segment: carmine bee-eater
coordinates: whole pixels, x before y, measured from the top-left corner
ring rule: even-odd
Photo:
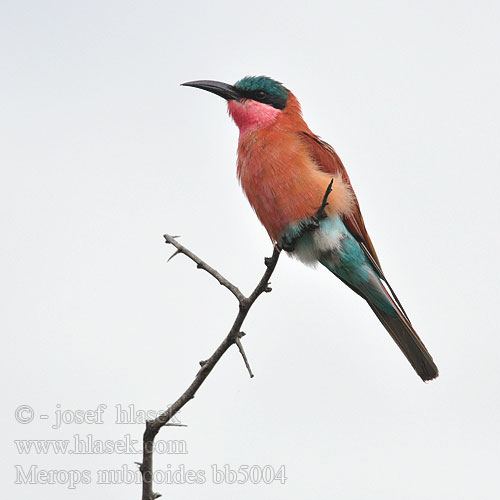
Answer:
[[[358,202],[343,164],[333,148],[312,132],[303,119],[299,102],[293,94],[279,82],[264,76],[243,78],[233,85],[207,80],[187,82],[182,85],[199,88],[213,93],[227,100],[229,113],[239,128],[238,160],[237,173],[243,189],[249,201],[273,242],[307,264],[319,263],[324,266],[366,301],[424,382],[438,377],[437,366],[412,326],[404,310],[382,271],[379,260],[365,226]],[[328,204],[323,203],[327,196]]]

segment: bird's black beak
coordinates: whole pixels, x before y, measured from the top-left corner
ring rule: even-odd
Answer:
[[[187,82],[180,85],[184,86],[188,86],[197,88],[208,91],[217,95],[227,100],[240,100],[241,96],[239,93],[237,88],[231,85],[222,82],[207,80],[198,80],[200,81],[195,81]]]

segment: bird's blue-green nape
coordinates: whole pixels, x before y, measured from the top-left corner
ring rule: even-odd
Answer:
[[[278,109],[285,109],[289,95],[289,91],[281,83],[266,76],[246,76],[235,83],[234,86],[242,97],[268,104]]]

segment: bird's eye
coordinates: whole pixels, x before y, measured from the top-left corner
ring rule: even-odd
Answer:
[[[259,90],[256,94],[257,98],[262,99],[266,97],[266,95],[265,91],[261,90]]]

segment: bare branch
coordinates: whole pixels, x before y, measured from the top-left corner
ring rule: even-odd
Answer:
[[[155,419],[147,421],[143,439],[143,461],[139,465],[142,477],[142,500],[154,500],[162,495],[153,491],[153,446],[155,437],[163,426],[180,425],[168,422],[176,413],[194,397],[197,391],[211,372],[217,363],[231,345],[236,344],[241,354],[251,378],[253,375],[240,338],[245,334],[241,331],[241,327],[251,307],[260,295],[271,291],[270,278],[274,271],[280,255],[281,250],[277,244],[274,248],[272,257],[264,259],[266,269],[261,279],[249,297],[245,297],[238,288],[214,269],[177,241],[178,236],[165,235],[166,243],[174,246],[176,250],[169,260],[181,253],[185,255],[197,264],[197,268],[204,270],[214,277],[220,284],[228,289],[237,299],[239,303],[239,311],[228,334],[212,355],[208,359],[199,362],[200,368],[191,384],[177,400],[165,411]],[[310,218],[311,223],[305,225],[305,231],[316,230],[319,226],[319,220],[327,216],[325,209],[328,204],[328,198],[331,193],[334,179],[333,177],[326,190],[320,207],[314,216]],[[293,249],[294,241],[292,241],[289,251]]]
[[[272,257],[265,259],[266,269],[261,279],[249,297],[245,297],[238,288],[184,246],[177,242],[175,237],[165,234],[164,237],[167,243],[176,247],[175,255],[182,253],[195,262],[199,269],[203,269],[211,275],[222,285],[232,292],[239,302],[239,311],[227,336],[208,359],[200,362],[200,368],[191,384],[177,400],[164,412],[155,419],[147,421],[143,439],[143,460],[140,466],[142,477],[142,500],[154,500],[162,495],[153,491],[153,442],[160,429],[164,426],[169,425],[169,420],[187,403],[193,398],[200,387],[223,355],[231,345],[236,344],[242,356],[251,377],[254,377],[240,339],[242,335],[241,327],[252,305],[262,293],[270,292],[269,280],[274,271],[280,255],[280,250],[275,246]]]
[[[321,206],[318,210],[315,215],[317,219],[322,219],[327,217],[327,215],[325,211],[326,206],[330,203],[328,203],[328,198],[333,188],[334,178],[332,178],[324,194],[324,195]]]
[[[217,271],[177,241],[178,236],[172,236],[164,233],[164,236],[166,243],[175,246],[177,250],[168,260],[169,261],[178,254],[182,253],[196,263],[198,269],[202,269],[210,274],[223,286],[233,293],[240,303],[246,299],[239,289]]]

